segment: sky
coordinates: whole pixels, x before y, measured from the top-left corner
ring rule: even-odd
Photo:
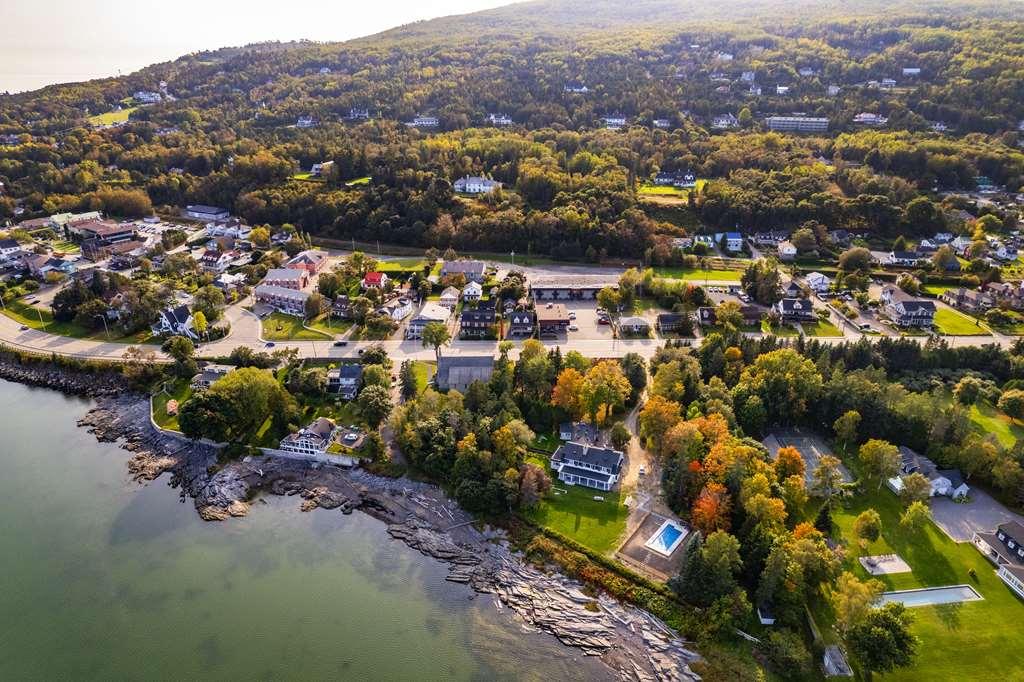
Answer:
[[[76,81],[131,72],[153,63],[172,59],[189,52],[270,40],[296,40],[339,41],[372,34],[398,25],[436,17],[477,11],[508,4],[513,0],[306,0],[298,3],[281,0],[0,0],[0,92],[32,90],[53,83]]]

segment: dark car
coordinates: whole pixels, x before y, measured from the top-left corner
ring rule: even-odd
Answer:
[[[29,330],[29,327],[26,325],[22,325],[20,328],[21,331],[25,331]]]
[[[333,344],[334,347],[343,347],[348,345],[348,341],[342,340],[338,340],[340,341],[335,341]]]
[[[270,348],[275,347],[276,344],[273,342],[267,342],[265,345],[266,348]]]

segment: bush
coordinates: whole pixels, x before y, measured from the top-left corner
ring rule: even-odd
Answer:
[[[801,637],[796,633],[790,630],[777,630],[770,633],[758,647],[759,652],[763,654],[768,661],[773,672],[786,679],[794,679],[801,678],[810,673],[811,667],[811,656]]]

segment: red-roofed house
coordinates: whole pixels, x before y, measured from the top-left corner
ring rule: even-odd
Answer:
[[[364,277],[361,288],[366,289],[374,287],[383,288],[387,283],[389,278],[384,272],[368,272]]]

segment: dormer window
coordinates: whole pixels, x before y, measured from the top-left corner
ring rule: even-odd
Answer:
[[[997,534],[998,539],[1002,541],[1006,541],[1006,538],[1005,534],[1001,531],[1000,530]]]
[[[1016,548],[1016,545],[1015,541],[1011,539],[1011,540],[1008,541],[1008,545],[1010,549],[1012,549]]]

